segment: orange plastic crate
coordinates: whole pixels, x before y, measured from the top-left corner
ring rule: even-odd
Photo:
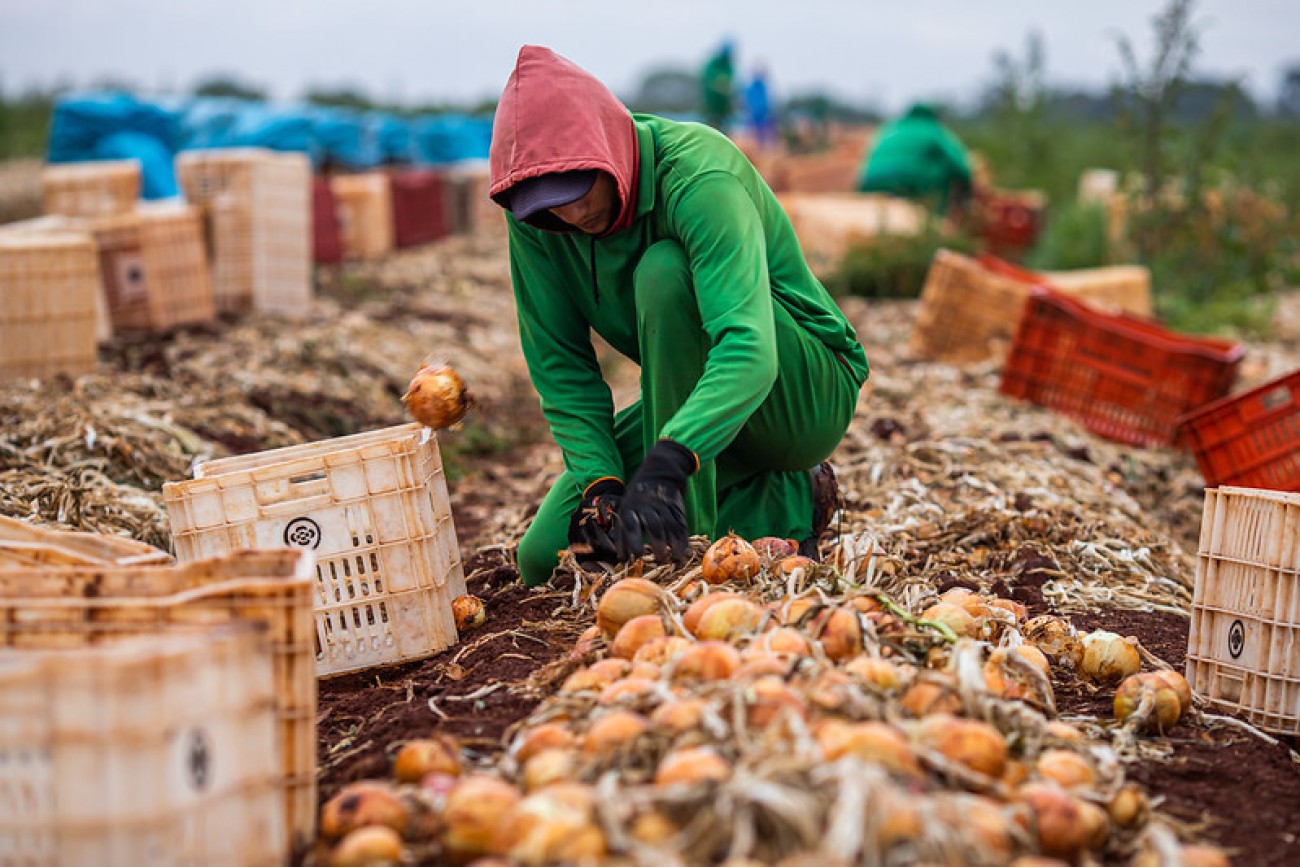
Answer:
[[[1076,420],[1095,433],[1112,440],[1140,446],[1175,445],[1180,417],[1229,393],[1243,354],[1242,345],[1222,340],[1184,335],[1137,317],[1102,312],[1045,287],[1032,286],[1000,381],[1000,392],[1058,411]]]
[[[1218,400],[1189,413],[1180,420],[1181,429],[1196,459],[1208,487],[1225,485],[1286,491],[1300,491],[1300,369],[1245,392]]]

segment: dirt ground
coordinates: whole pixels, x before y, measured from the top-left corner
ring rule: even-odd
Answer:
[[[6,503],[5,511],[47,523],[167,538],[159,488],[196,458],[264,449],[403,421],[399,397],[406,376],[429,354],[446,358],[461,369],[480,402],[462,429],[441,435],[455,519],[470,591],[486,601],[488,621],[454,646],[426,660],[321,682],[319,710],[319,780],[322,800],[350,781],[387,775],[400,742],[436,731],[454,733],[485,766],[501,751],[504,734],[542,699],[570,666],[565,659],[590,617],[571,608],[567,586],[526,589],[517,583],[510,551],[561,463],[547,436],[519,355],[502,240],[497,236],[453,239],[376,263],[320,270],[318,308],[305,324],[234,321],[116,344],[102,352],[99,376],[59,385],[48,396],[18,383],[0,388],[0,478],[11,493],[35,474],[64,471],[52,455],[79,450],[92,417],[103,445],[115,433],[125,442],[143,407],[168,406],[167,423],[182,428],[167,464],[141,459],[137,447],[99,458],[92,482],[114,508],[83,497],[74,512],[38,487]],[[919,366],[904,351],[915,303],[868,304],[852,298],[846,303],[876,369],[847,440],[889,445],[899,465],[945,435],[933,390],[906,382],[935,376],[1010,417],[1014,435],[991,427],[986,440],[962,447],[1052,451],[1081,478],[1098,479],[1097,497],[1132,503],[1152,537],[1190,564],[1199,532],[1201,489],[1189,456],[1118,449],[1033,407],[1008,406],[995,395],[996,369],[942,372]],[[1167,738],[1168,756],[1126,769],[1190,835],[1225,847],[1237,865],[1300,864],[1300,764],[1290,743],[1266,741],[1236,727],[1195,719],[1180,724]],[[1171,611],[1118,606],[1068,613],[1079,627],[1131,633],[1164,662],[1181,671],[1187,644],[1186,600],[1170,598]],[[1036,613],[1062,609],[1031,546],[1002,541],[1007,552],[990,560],[989,576]],[[1251,348],[1242,381],[1257,381],[1300,365],[1300,300],[1288,298],[1279,312],[1277,340]],[[1061,716],[1109,720],[1109,696],[1095,693],[1064,671],[1054,678]],[[843,475],[845,508],[862,519],[882,507],[855,471]],[[635,390],[634,370],[606,357],[620,402]],[[39,448],[61,436],[62,452]]]

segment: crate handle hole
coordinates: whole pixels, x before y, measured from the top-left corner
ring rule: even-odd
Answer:
[[[1289,388],[1279,386],[1261,395],[1260,400],[1261,404],[1265,410],[1273,410],[1291,405],[1292,403],[1292,395]]]
[[[326,476],[325,472],[315,472],[293,477],[289,479],[290,484],[299,485],[325,480]]]

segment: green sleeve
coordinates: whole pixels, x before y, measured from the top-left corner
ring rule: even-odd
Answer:
[[[702,462],[712,459],[730,443],[768,394],[777,378],[777,356],[772,294],[767,266],[764,233],[759,212],[739,181],[732,175],[720,172],[708,174],[690,183],[671,205],[669,223],[686,250],[703,327],[711,343],[703,374],[689,398],[658,434],[692,449]]]
[[[563,286],[557,284],[544,244],[511,220],[509,233],[511,271],[516,300],[521,344],[532,382],[540,397],[541,407],[553,436],[562,451],[565,467],[584,486],[604,476],[624,478],[624,472],[613,434],[613,398],[601,372],[585,319]]]
[[[939,146],[950,166],[949,175],[955,178],[965,187],[969,187],[971,183],[971,169],[969,157],[965,148],[955,136],[946,129],[940,128],[938,138]]]

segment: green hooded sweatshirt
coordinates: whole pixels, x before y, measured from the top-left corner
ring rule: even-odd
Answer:
[[[490,154],[490,195],[505,208],[512,187],[525,179],[552,172],[597,169],[613,176],[620,210],[611,227],[598,238],[579,233],[546,211],[531,216],[526,224],[509,215],[510,256],[522,347],[542,408],[569,470],[583,486],[604,477],[627,478],[613,435],[614,404],[593,349],[591,329],[630,360],[640,364],[632,274],[646,249],[661,239],[674,239],[687,253],[703,326],[711,343],[705,369],[692,394],[657,434],[690,448],[701,462],[715,458],[733,439],[768,394],[777,376],[773,304],[781,305],[801,327],[836,353],[861,385],[869,375],[866,357],[851,325],[807,267],[790,222],[768,186],[729,139],[707,126],[629,113],[611,92],[587,72],[547,49],[525,45],[498,106]]]
[[[931,199],[941,210],[946,209],[949,195],[954,192],[963,198],[971,187],[971,168],[967,150],[952,132],[941,123],[932,107],[921,103],[911,107],[905,116],[881,128],[867,157],[859,188],[862,192],[881,192],[910,198]]]

